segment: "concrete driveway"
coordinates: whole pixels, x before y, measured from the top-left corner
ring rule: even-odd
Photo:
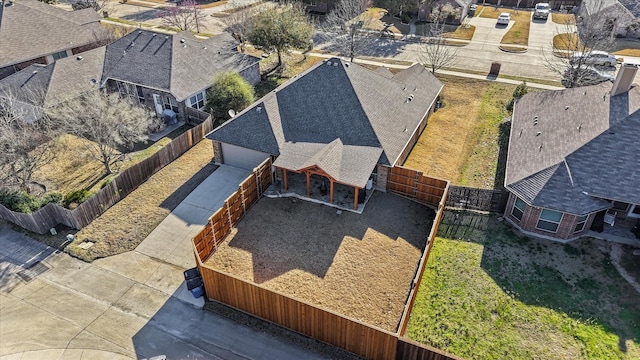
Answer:
[[[0,266],[2,286],[0,290],[0,360],[17,359],[132,359],[164,355],[171,359],[324,359],[321,355],[294,345],[284,340],[244,326],[199,308],[178,298],[184,293],[183,269],[132,251],[88,264],[56,251],[9,229],[0,228]]]

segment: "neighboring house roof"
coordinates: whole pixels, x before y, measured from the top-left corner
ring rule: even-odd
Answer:
[[[173,35],[162,34],[146,30],[137,30],[130,33],[107,46],[103,76],[103,81],[109,78],[132,83],[168,92],[174,95],[178,101],[183,101],[188,97],[211,86],[215,74],[224,71],[240,71],[257,63],[259,58],[237,52],[237,43],[230,34],[224,33],[205,40],[199,40],[188,31]]]
[[[417,128],[443,87],[442,83],[421,65],[415,65],[392,77],[334,58],[316,65],[273,91],[208,135],[210,139],[280,156],[274,164],[293,169],[301,169],[311,164],[328,166],[322,170],[345,175],[335,179],[351,185],[362,186],[377,163],[395,165]]]
[[[80,55],[64,58],[46,66],[37,64],[28,67],[1,80],[0,81],[0,97],[14,97],[19,100],[40,106],[51,106],[67,99],[73,98],[93,89],[98,88],[104,62],[105,46],[84,52]]]
[[[108,32],[99,24],[100,16],[92,9],[86,9],[75,11],[68,11],[60,9],[36,0],[15,0],[4,2],[0,9],[0,67],[8,66],[65,50],[93,43],[103,39]]]
[[[593,15],[599,12],[604,11],[620,12],[624,14],[626,12],[632,16],[637,18],[640,17],[640,3],[636,0],[583,0],[582,5],[585,10],[587,15]]]
[[[585,214],[609,207],[610,203],[597,198],[602,198],[635,203],[640,203],[640,189],[637,184],[640,177],[640,108],[640,88],[636,85],[627,92],[611,97],[611,82],[597,85],[554,91],[527,94],[518,101],[514,109],[507,160],[505,186],[532,205],[577,214]]]

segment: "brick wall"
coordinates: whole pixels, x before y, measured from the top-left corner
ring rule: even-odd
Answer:
[[[541,230],[536,228],[539,217],[543,209],[526,205],[521,221],[519,220],[512,215],[513,206],[516,198],[514,194],[510,193],[505,211],[504,216],[508,218],[522,230],[528,232],[544,236],[557,238],[563,240],[576,238],[588,232],[592,222],[595,217],[595,214],[590,214],[584,228],[581,232],[573,233],[579,219],[579,216],[574,214],[564,213],[561,221],[556,232],[552,232]]]
[[[377,171],[376,182],[374,185],[374,189],[379,191],[386,192],[387,186],[387,180],[389,169],[386,165],[377,164]]]

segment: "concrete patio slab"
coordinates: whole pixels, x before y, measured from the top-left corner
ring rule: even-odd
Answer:
[[[138,252],[178,266],[184,269],[194,267],[195,263],[191,242],[192,237],[201,230],[210,216],[221,207],[228,196],[237,190],[240,183],[250,175],[249,171],[225,165],[218,168],[183,200],[162,223],[158,225],[136,249]]]

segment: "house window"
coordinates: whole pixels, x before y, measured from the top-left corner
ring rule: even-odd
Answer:
[[[169,109],[174,111],[174,112],[178,113],[178,104],[176,100],[171,96],[163,96],[164,106],[165,109]]]
[[[125,98],[129,99],[133,102],[136,102],[140,104],[144,104],[145,100],[142,87],[137,85],[119,81],[116,82],[120,94],[123,99]]]
[[[205,104],[205,97],[204,92],[200,92],[200,93],[190,97],[190,107],[200,110],[204,108]]]
[[[538,220],[536,227],[537,229],[552,232],[557,232],[558,227],[562,219],[563,215],[561,212],[543,209],[541,213]]]
[[[52,54],[52,56],[55,61],[59,60],[68,56],[66,51],[67,50]]]
[[[522,220],[523,214],[526,207],[526,203],[522,200],[520,198],[516,197],[512,211],[512,215],[517,219],[520,221]]]
[[[580,231],[584,230],[584,228],[588,218],[588,215],[586,215],[578,217],[578,221],[574,230],[574,233],[580,232]]]
[[[630,204],[624,202],[614,201],[613,202],[613,209],[615,209],[617,211],[623,212],[627,212]]]

